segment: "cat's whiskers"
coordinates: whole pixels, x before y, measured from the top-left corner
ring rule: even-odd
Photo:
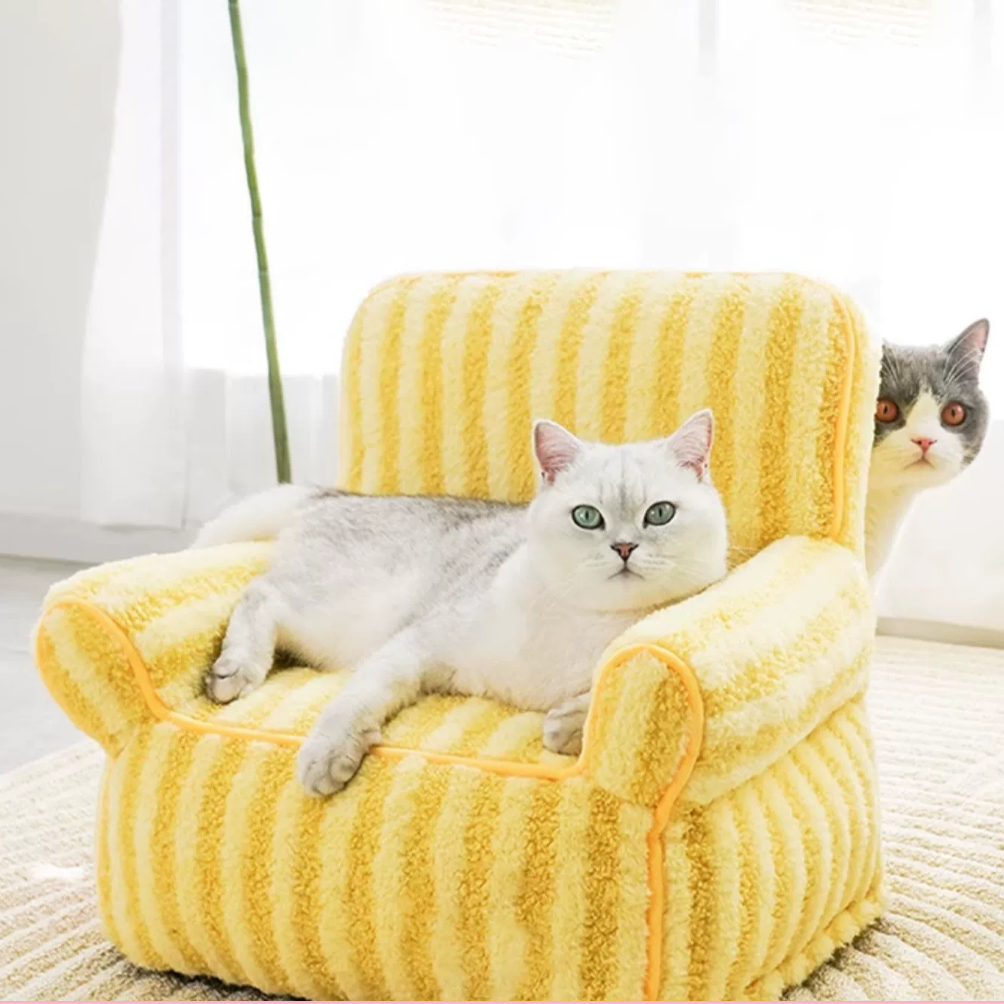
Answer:
[[[976,346],[972,346],[960,355],[953,356],[952,361],[946,375],[946,382],[951,383],[960,378],[963,372],[975,368],[977,371],[983,356],[983,350]]]

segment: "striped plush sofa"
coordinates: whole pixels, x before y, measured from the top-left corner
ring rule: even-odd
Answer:
[[[129,958],[146,967],[208,974],[285,995],[382,999],[676,999],[771,998],[798,981],[877,916],[882,904],[875,779],[864,699],[873,634],[871,600],[861,560],[864,493],[878,357],[852,305],[832,289],[791,275],[574,272],[417,275],[382,284],[362,304],[345,344],[340,482],[361,492],[446,493],[526,500],[534,489],[528,433],[533,417],[553,417],[585,437],[616,441],[664,435],[700,405],[714,408],[717,432],[711,467],[730,516],[734,568],[725,580],[696,597],[646,617],[612,645],[598,666],[583,755],[577,761],[542,750],[540,717],[479,699],[431,696],[398,715],[347,790],[325,801],[304,796],[294,776],[295,748],[341,680],[296,666],[274,674],[252,695],[224,708],[209,704],[201,689],[240,587],[268,564],[270,544],[251,544],[140,558],[84,571],[51,590],[37,632],[38,668],[67,713],[108,751],[97,833],[97,880],[107,934]]]

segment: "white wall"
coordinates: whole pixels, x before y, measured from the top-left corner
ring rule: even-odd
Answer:
[[[34,518],[77,519],[79,504],[79,360],[109,158],[118,61],[119,29],[117,0],[1,0],[0,5],[0,514],[29,514]]]

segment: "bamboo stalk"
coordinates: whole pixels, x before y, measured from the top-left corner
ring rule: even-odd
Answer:
[[[238,0],[228,0],[230,25],[237,77],[241,129],[246,176],[251,208],[253,229],[258,270],[258,280],[267,359],[268,379],[277,479],[281,483],[291,481],[291,470],[285,409],[276,339],[270,278],[263,229],[262,210],[254,154],[253,132],[250,111],[249,84]]]

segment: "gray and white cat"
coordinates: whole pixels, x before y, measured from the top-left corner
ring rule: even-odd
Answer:
[[[982,446],[989,420],[989,405],[979,386],[979,373],[989,333],[989,322],[982,318],[943,346],[907,347],[884,343],[879,396],[876,407],[874,441],[870,465],[866,517],[866,563],[870,576],[875,577],[888,558],[903,519],[918,492],[951,480],[972,462]]]
[[[308,791],[321,796],[338,791],[352,778],[386,720],[427,691],[489,696],[525,709],[547,711],[542,739],[553,752],[579,753],[593,670],[606,646],[650,609],[689,596],[725,576],[728,534],[723,506],[708,469],[713,433],[711,412],[697,412],[667,439],[621,445],[585,443],[552,421],[534,424],[533,449],[540,475],[538,494],[528,506],[453,498],[375,497],[286,486],[243,501],[203,529],[195,546],[279,536],[271,568],[248,585],[232,614],[221,652],[206,680],[207,692],[217,702],[230,702],[260,685],[271,669],[277,645],[321,668],[348,667],[353,670],[342,692],[327,706],[300,750],[297,773]]]

